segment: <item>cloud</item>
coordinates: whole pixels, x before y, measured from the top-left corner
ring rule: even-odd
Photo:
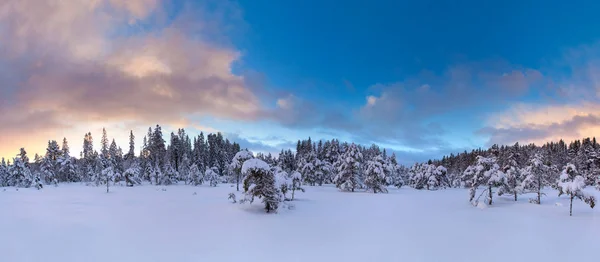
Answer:
[[[1,131],[9,137],[24,133],[36,136],[36,130],[43,130],[45,135],[71,128],[78,123],[116,123],[135,120],[138,124],[162,123],[167,125],[185,122],[189,117],[206,115],[241,120],[256,120],[263,110],[260,99],[247,84],[244,75],[233,75],[231,67],[240,57],[240,52],[219,41],[210,41],[203,37],[204,30],[210,31],[211,37],[215,35],[215,20],[209,21],[197,16],[194,21],[175,18],[172,22],[155,21],[164,11],[164,2],[156,0],[83,0],[56,1],[18,0],[4,0],[0,5],[0,69],[7,68],[8,74],[0,73],[4,84],[0,88],[3,103],[0,107]],[[14,146],[3,144],[2,150],[16,150]],[[25,147],[32,144],[20,139]],[[135,30],[132,34],[117,33]]]
[[[568,142],[585,137],[594,137],[600,130],[600,104],[588,103],[577,105],[539,105],[519,104],[504,112],[490,116],[488,120],[489,125],[477,131],[478,134],[490,136],[487,146],[494,144],[512,144],[516,142],[541,144],[562,139]]]

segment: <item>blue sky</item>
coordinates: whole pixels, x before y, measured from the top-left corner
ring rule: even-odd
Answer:
[[[6,125],[0,130],[8,135],[0,144],[0,153],[15,152],[21,143],[44,144],[49,139],[69,138],[78,142],[87,128],[96,133],[104,126],[112,127],[117,141],[125,145],[129,128],[143,134],[148,126],[161,123],[172,129],[185,126],[189,133],[220,131],[253,150],[275,152],[309,136],[315,139],[338,138],[363,144],[377,143],[398,152],[401,162],[408,163],[493,144],[538,143],[561,138],[571,140],[600,133],[598,117],[600,86],[600,4],[594,1],[332,1],[277,1],[255,0],[219,1],[155,1],[151,0],[101,1],[95,5],[66,2],[56,5],[41,6],[34,0],[8,0],[9,13],[0,14],[0,38],[12,40],[3,44],[0,77],[6,83],[1,90],[5,100],[19,106],[0,105]],[[14,117],[13,111],[26,112],[22,117]],[[47,97],[61,93],[49,103]],[[79,16],[63,16],[71,13],[86,14]],[[37,10],[49,10],[42,16]],[[40,138],[30,140],[25,134]]]

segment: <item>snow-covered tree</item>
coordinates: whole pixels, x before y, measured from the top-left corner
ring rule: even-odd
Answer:
[[[106,192],[109,193],[109,191],[110,183],[113,182],[116,175],[115,172],[114,167],[113,165],[109,165],[103,169],[101,173],[101,177],[102,181],[101,183],[106,184]]]
[[[353,191],[361,185],[359,179],[361,168],[362,154],[356,145],[352,143],[340,158],[338,161],[338,173],[334,179],[334,182],[338,188],[344,191]]]
[[[596,199],[595,197],[583,191],[586,186],[585,178],[580,175],[575,166],[571,162],[564,167],[558,182],[559,196],[565,194],[569,195],[570,199],[570,216],[572,216],[573,199],[577,198],[583,201],[587,204],[592,208],[594,208]]]
[[[464,176],[471,177],[470,186],[471,184],[470,193],[470,201],[475,205],[479,204],[478,199],[473,202],[478,188],[481,186],[487,187],[484,193],[487,191],[488,194],[486,198],[488,206],[493,204],[493,195],[492,188],[502,186],[506,181],[505,174],[501,171],[499,166],[495,157],[491,157],[477,156],[475,163],[467,168],[464,172]]]
[[[291,185],[292,196],[291,200],[293,201],[295,196],[295,191],[298,191],[305,192],[304,188],[300,187],[302,186],[302,176],[299,172],[295,171],[292,171],[291,175],[290,173]]]
[[[48,146],[46,150],[46,153],[42,161],[41,166],[41,171],[44,178],[46,184],[58,184],[58,174],[59,168],[58,161],[61,157],[63,155],[58,144],[55,140],[48,141]]]
[[[246,175],[243,181],[243,186],[246,197],[244,201],[253,202],[255,197],[261,198],[263,203],[265,204],[265,209],[267,213],[277,210],[280,202],[282,201],[282,197],[279,191],[276,187],[275,181],[275,177],[268,164],[260,159],[251,159],[244,162],[242,168],[242,173]]]
[[[28,166],[23,162],[22,157],[17,157],[13,159],[13,164],[10,169],[11,175],[10,184],[14,185],[18,187],[29,188],[33,183],[35,179]]]
[[[241,170],[242,168],[243,163],[248,160],[254,158],[253,154],[250,151],[246,150],[242,150],[238,152],[237,152],[233,158],[230,165],[230,169],[232,170],[234,177],[235,175],[236,186],[236,190],[239,191],[239,185],[243,178],[243,174]]]
[[[188,156],[187,153],[184,153],[182,158],[181,161],[179,169],[179,177],[176,179],[179,181],[185,181],[186,185],[188,181],[189,176],[190,178],[190,173],[191,161]]]
[[[303,181],[309,185],[314,186],[318,179],[317,175],[323,175],[323,170],[317,170],[317,165],[321,164],[317,158],[316,153],[312,151],[308,151],[302,155],[298,165],[299,169],[298,171],[303,175]],[[319,172],[319,174],[316,173]]]
[[[72,182],[76,182],[80,181],[80,177],[78,175],[78,171],[77,171],[74,159],[68,155],[64,155],[59,158],[58,162],[59,168],[59,173],[62,181]]]
[[[138,164],[134,164],[124,171],[123,175],[127,184],[125,185],[131,187],[137,184],[141,184],[142,182],[141,169],[139,165]]]
[[[429,177],[432,176],[435,170],[435,166],[426,163],[422,164],[417,163],[411,167],[409,171],[409,185],[416,189],[424,189],[428,187]]]
[[[190,168],[189,175],[189,184],[196,186],[201,185],[203,182],[203,175],[196,164],[192,164]]]
[[[392,154],[389,158],[385,160],[385,165],[384,167],[389,175],[388,184],[398,188],[401,188],[404,184],[405,182],[401,174],[401,167],[397,162],[395,153],[392,153]]]
[[[382,193],[386,193],[388,192],[386,188],[387,180],[386,170],[385,167],[385,163],[381,155],[377,155],[371,160],[367,161],[366,166],[366,177],[364,183],[368,191],[372,190],[374,194],[380,192]]]
[[[205,171],[203,180],[210,184],[210,186],[215,187],[218,185],[219,177],[217,173],[218,169],[215,167],[211,168],[207,168]]]
[[[505,162],[505,164],[502,169],[506,177],[506,181],[503,185],[498,191],[498,195],[508,194],[512,194],[514,197],[514,201],[518,201],[518,194],[522,193],[523,189],[523,180],[525,176],[522,174],[522,170],[519,167],[514,157],[510,156]]]
[[[435,167],[434,165],[430,165],[430,167],[428,170],[428,176],[427,189],[430,190],[437,190],[437,189],[450,187],[450,183],[447,177],[447,169],[443,166],[439,166]]]
[[[549,179],[551,174],[551,167],[546,164],[541,154],[536,154],[529,160],[527,166],[523,170],[522,175],[524,180],[520,183],[520,187],[516,191],[524,192],[526,191],[531,192],[535,192],[537,195],[537,199],[531,199],[530,202],[537,204],[541,204],[541,199],[543,187],[551,184],[552,183]]]
[[[276,187],[281,193],[283,197],[283,199],[287,199],[286,193],[290,190],[292,186],[292,182],[290,178],[288,173],[279,167],[275,167],[271,169],[275,176],[275,183]]]

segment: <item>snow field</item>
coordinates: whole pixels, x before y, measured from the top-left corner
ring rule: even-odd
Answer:
[[[568,215],[569,202],[566,196],[558,197],[557,191],[547,190],[541,205],[529,204],[528,200],[533,194],[519,196],[519,202],[512,201],[512,196],[495,197],[492,207],[475,208],[468,201],[468,189],[452,189],[433,191],[389,188],[389,194],[355,193],[340,192],[335,186],[305,187],[307,193],[297,193],[293,209],[280,208],[277,214],[266,214],[259,200],[251,205],[231,204],[226,196],[235,190],[235,185],[203,186],[196,187],[180,185],[167,186],[111,187],[111,193],[106,193],[103,187],[90,187],[77,184],[62,184],[58,187],[47,187],[41,190],[6,188],[0,189],[0,261],[18,262],[31,261],[67,262],[72,261],[286,261],[460,261],[600,261],[600,255],[596,253],[600,237],[600,212],[579,201],[574,202],[573,218]],[[600,192],[588,190],[598,197]]]

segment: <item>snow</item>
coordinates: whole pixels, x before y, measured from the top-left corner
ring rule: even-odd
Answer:
[[[265,162],[259,159],[249,159],[244,162],[242,166],[242,173],[246,174],[249,170],[254,169],[259,170],[257,169],[268,170],[266,171],[270,170],[270,166]]]
[[[389,188],[389,194],[355,193],[342,193],[331,184],[320,187],[306,187],[306,193],[298,194],[294,209],[280,208],[277,214],[266,214],[260,201],[250,204],[232,204],[226,197],[236,188],[228,184],[221,187],[173,185],[162,191],[157,186],[113,187],[108,194],[103,187],[84,186],[76,183],[44,188],[40,190],[7,188],[0,190],[0,247],[1,261],[19,262],[32,261],[62,262],[177,261],[261,261],[328,261],[362,262],[369,261],[477,261],[494,262],[517,261],[598,261],[596,250],[600,233],[600,212],[579,201],[574,202],[574,216],[569,218],[569,196],[558,197],[557,191],[547,190],[541,205],[529,204],[527,199],[534,195],[525,195],[516,203],[510,196],[497,198],[492,206],[478,209],[468,203],[466,189],[450,189],[434,191],[423,191],[407,188],[397,189]],[[600,192],[593,190],[585,191],[600,196]]]

